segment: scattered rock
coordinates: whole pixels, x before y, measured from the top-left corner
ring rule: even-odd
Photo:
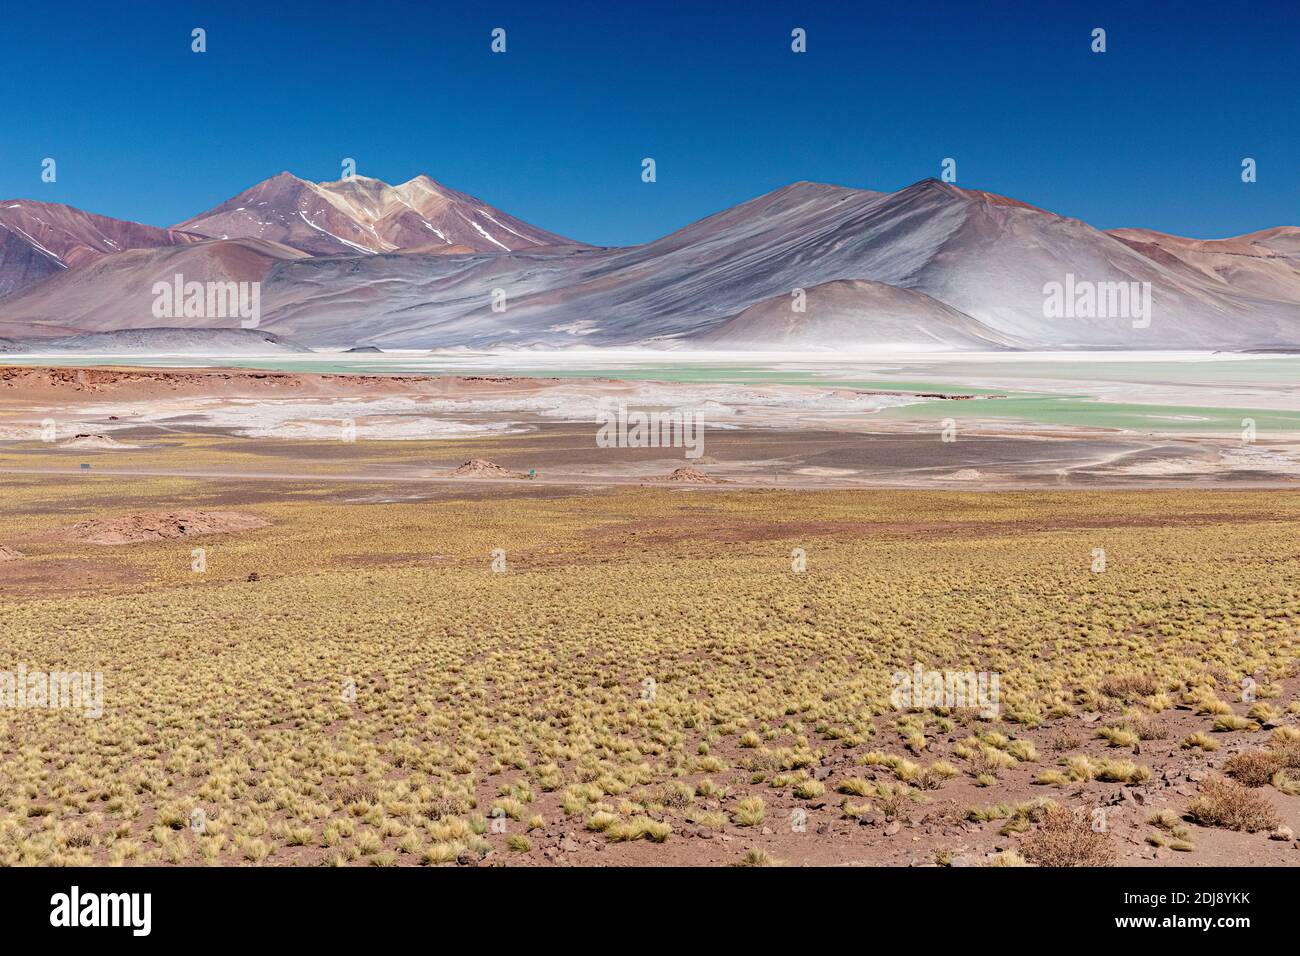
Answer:
[[[530,477],[528,474],[507,469],[490,460],[474,458],[467,461],[450,472],[450,477],[526,479]]]
[[[897,820],[889,822],[885,827],[883,832],[887,836],[892,836],[901,831],[901,825]]]
[[[1281,841],[1290,841],[1294,839],[1294,833],[1291,828],[1285,825],[1281,825],[1274,831],[1270,835],[1270,839]]]
[[[59,447],[74,448],[119,449],[134,449],[140,446],[120,442],[110,436],[99,434],[81,433],[66,441],[61,443]]]
[[[478,863],[479,859],[476,853],[468,849],[461,851],[457,858],[457,864],[463,866],[474,865]]]
[[[709,476],[690,466],[684,466],[676,469],[662,480],[670,482],[685,483],[696,483],[713,484],[728,483],[726,480]]]
[[[581,844],[575,840],[566,837],[558,845],[559,850],[565,853],[573,853],[578,852],[581,848]]]
[[[713,839],[714,834],[711,828],[702,826],[698,829],[696,834],[699,839],[709,840]]]
[[[260,577],[258,573],[254,571],[255,572],[250,572],[245,581],[252,582],[256,582],[260,580]]]

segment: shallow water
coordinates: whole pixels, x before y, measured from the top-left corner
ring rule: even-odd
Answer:
[[[955,393],[981,396],[979,401],[912,404],[879,412],[891,419],[985,418],[1046,424],[1170,432],[1236,432],[1251,418],[1260,431],[1300,431],[1300,356],[1187,353],[1060,353],[779,357],[716,356],[633,352],[514,352],[475,352],[229,356],[0,356],[5,364],[79,366],[228,367],[308,373],[439,375],[474,375],[752,385],[798,385],[856,390]]]

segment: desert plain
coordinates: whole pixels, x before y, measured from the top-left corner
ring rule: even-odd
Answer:
[[[35,707],[0,709],[0,864],[245,865],[1289,865],[1300,861],[1300,678],[1295,665],[1300,606],[1300,413],[1288,358],[1261,357],[1146,367],[1109,357],[1063,365],[883,366],[830,376],[748,366],[677,370],[406,368],[403,360],[340,369],[14,363],[0,369],[0,660],[35,670],[102,674],[103,714]],[[599,447],[591,414],[605,401],[651,408],[690,405],[707,421],[703,449]],[[997,675],[995,708],[898,703],[898,679],[916,671]]]

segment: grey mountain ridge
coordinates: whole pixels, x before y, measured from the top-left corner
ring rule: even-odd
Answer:
[[[439,186],[424,211],[475,220],[507,249],[461,233],[398,249],[412,223],[404,197],[424,192],[423,176],[394,188],[370,179],[360,184],[313,184],[277,177],[240,195],[287,197],[274,220],[287,229],[121,252],[51,276],[0,299],[0,336],[139,328],[159,324],[149,310],[151,284],[182,272],[187,279],[261,281],[261,328],[311,346],[396,348],[657,345],[700,348],[867,349],[884,346],[948,349],[1286,349],[1300,346],[1300,228],[1281,227],[1227,240],[1199,241],[1139,229],[1107,232],[1012,199],[927,179],[890,194],[808,182],[795,183],[700,220],[653,242],[628,248],[592,248],[528,227],[471,198]],[[1127,316],[1045,316],[1045,286],[1068,278],[1090,283],[1150,284],[1151,316],[1146,327]],[[377,250],[361,250],[360,231],[348,232],[335,244],[293,212],[319,226],[358,208],[349,218]],[[180,225],[186,237],[238,209],[232,202]],[[793,290],[803,290],[806,312],[792,310]],[[486,222],[486,216],[515,230],[514,240]],[[203,319],[175,319],[169,323],[204,325]]]

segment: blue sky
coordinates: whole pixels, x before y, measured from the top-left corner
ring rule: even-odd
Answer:
[[[956,158],[959,185],[1004,193],[1102,227],[1142,226],[1198,237],[1219,237],[1300,221],[1300,4],[1293,2],[887,2],[551,3],[86,3],[10,4],[6,11],[0,126],[0,197],[43,199],[162,226],[183,220],[284,169],[310,179],[337,179],[343,157],[355,157],[359,172],[396,183],[423,172],[545,228],[588,242],[613,245],[647,241],[713,212],[801,178],[888,191],[938,173],[944,157]],[[808,53],[790,52],[790,30],[798,25],[808,32]],[[1258,182],[1242,184],[1239,167],[1244,156],[1258,160]],[[490,53],[490,30],[507,29],[507,54]],[[208,53],[190,52],[190,30],[207,30]],[[58,182],[41,183],[41,160],[57,159]],[[641,159],[656,159],[658,182],[641,183]],[[1105,27],[1108,52],[1090,52],[1090,32]]]

